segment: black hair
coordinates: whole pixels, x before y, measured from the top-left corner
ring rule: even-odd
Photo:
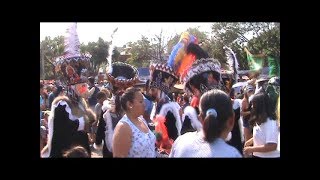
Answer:
[[[44,87],[43,83],[40,83],[40,89]]]
[[[104,98],[107,98],[107,94],[105,92],[101,91],[100,90],[97,94],[97,97],[96,95],[97,100]]]
[[[234,111],[233,113],[232,103],[230,98],[224,91],[216,89],[213,89],[203,94],[200,100],[201,113],[200,114],[201,116],[204,120],[203,129],[205,137],[205,140],[209,142],[213,142],[216,138],[218,138],[226,127],[226,123],[228,119],[232,116],[233,116]],[[210,114],[207,115],[207,110],[212,108],[217,112],[217,116],[215,117],[214,115]]]
[[[255,123],[261,124],[262,123],[266,122],[266,121],[268,117],[272,119],[272,120],[276,120],[276,118],[272,108],[269,96],[264,92],[260,92],[256,94],[253,97],[251,101],[252,105],[250,120],[249,121],[250,125],[254,126]]]
[[[76,146],[74,147],[73,147],[70,149],[66,151],[65,152],[63,155],[63,157],[68,158],[88,158],[90,157],[87,151],[84,147],[80,146]]]
[[[186,84],[186,87],[192,92],[193,92],[191,86],[191,85],[195,87],[196,89],[200,90],[201,88],[200,89],[201,84],[207,86],[207,79],[202,76],[202,72],[201,74],[196,75],[190,79],[189,83]]]
[[[88,80],[91,84],[94,84],[95,79],[93,78],[95,77],[89,77]]]
[[[126,104],[129,100],[129,102],[133,102],[133,101],[135,98],[135,94],[136,92],[140,92],[140,89],[135,87],[131,87],[127,88],[120,98],[121,106],[123,109],[124,110],[126,111],[127,110],[127,106]]]

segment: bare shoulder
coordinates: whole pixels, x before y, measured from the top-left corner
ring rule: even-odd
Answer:
[[[120,122],[122,121],[118,122],[115,128],[115,133],[130,135],[131,135],[132,132],[130,126],[125,122]]]

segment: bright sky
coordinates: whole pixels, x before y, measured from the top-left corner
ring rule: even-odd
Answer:
[[[131,41],[133,42],[137,40],[141,39],[141,35],[145,35],[147,37],[154,37],[154,35],[159,35],[162,29],[164,37],[168,37],[173,36],[177,33],[179,34],[191,27],[199,27],[199,30],[208,33],[208,36],[211,32],[211,25],[214,23],[175,23],[171,22],[165,23],[117,23],[81,23],[83,22],[77,24],[77,30],[80,43],[96,42],[100,36],[102,38],[106,41],[110,41],[112,32],[118,27],[118,31],[114,34],[113,45],[120,47]],[[71,23],[40,23],[40,41],[44,40],[45,36],[49,36],[52,38],[56,37],[60,35],[64,36],[67,28]]]

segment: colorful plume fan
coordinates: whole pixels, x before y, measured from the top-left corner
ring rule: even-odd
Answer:
[[[167,63],[169,67],[171,67],[178,76],[180,72],[181,74],[181,69],[180,67],[187,53],[187,48],[190,43],[194,43],[197,44],[197,38],[187,32],[183,32],[180,37],[180,39],[178,43],[174,46],[172,51],[170,55]],[[194,59],[191,55],[187,58],[189,63]]]

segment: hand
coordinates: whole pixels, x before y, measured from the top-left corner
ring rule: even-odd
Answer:
[[[250,141],[246,141],[248,142],[245,142],[244,147],[252,146],[252,143]]]
[[[253,153],[253,147],[244,147],[243,152],[244,155],[248,155]]]

